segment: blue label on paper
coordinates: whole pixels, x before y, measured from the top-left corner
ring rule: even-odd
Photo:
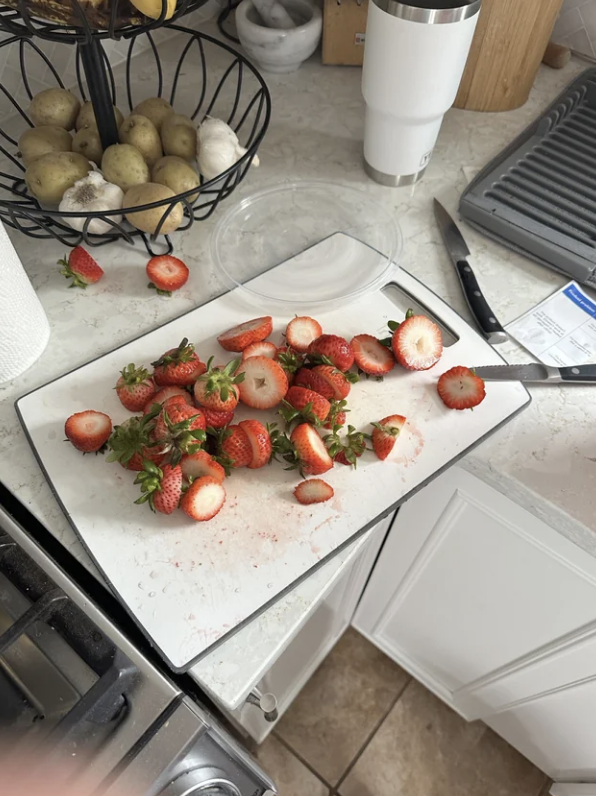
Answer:
[[[592,317],[596,318],[596,304],[581,292],[576,285],[570,284],[563,292],[571,301]]]

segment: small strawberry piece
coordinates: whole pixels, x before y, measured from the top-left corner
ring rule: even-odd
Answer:
[[[150,437],[155,425],[155,419],[154,414],[146,414],[141,417],[132,417],[115,427],[107,443],[110,452],[105,460],[109,462],[118,461],[125,469],[141,471],[145,459],[159,465],[163,459],[163,450],[161,446],[153,444]]]
[[[104,413],[93,410],[86,410],[69,416],[65,424],[65,435],[76,449],[85,453],[98,452],[106,443],[112,432],[112,422],[109,416]]]
[[[371,335],[365,334],[355,336],[350,343],[354,352],[354,359],[358,368],[365,373],[376,376],[382,376],[392,370],[395,365],[395,360],[390,350],[379,342],[376,338]]]
[[[153,363],[154,371],[153,377],[157,386],[190,386],[206,371],[207,367],[199,358],[194,349],[194,345],[184,338],[177,348],[169,350]]]
[[[357,459],[361,457],[367,447],[366,442],[366,435],[361,432],[357,432],[353,426],[349,425],[347,429],[347,433],[342,439],[339,435],[340,426],[334,426],[332,434],[325,436],[324,441],[330,455],[335,462],[345,465],[357,467]]]
[[[285,371],[279,363],[266,357],[258,356],[247,359],[241,364],[238,373],[243,376],[243,381],[239,384],[240,400],[249,407],[256,409],[270,409],[277,405],[284,397],[288,390],[288,381]]]
[[[85,289],[87,285],[96,283],[101,279],[104,273],[93,257],[81,246],[77,246],[71,250],[67,261],[66,256],[57,263],[62,266],[60,273],[66,277],[73,280],[69,287],[79,287]]]
[[[225,502],[226,494],[223,485],[215,478],[208,476],[203,476],[193,482],[183,496],[179,507],[192,519],[199,521],[208,521],[218,514]]]
[[[209,476],[222,483],[226,476],[224,468],[206,451],[201,450],[192,454],[183,456],[180,462],[183,476],[186,480],[195,479],[205,476]]]
[[[334,366],[324,365],[318,365],[313,369],[313,373],[315,373],[325,381],[332,392],[332,399],[340,401],[347,397],[351,389],[350,380],[342,373],[337,370]]]
[[[192,398],[188,391],[181,387],[172,385],[164,387],[155,393],[155,394],[146,404],[143,411],[145,415],[151,411],[155,404],[163,405],[170,397],[181,397],[188,405],[192,405]]]
[[[323,376],[313,370],[306,368],[300,368],[296,373],[294,381],[294,385],[308,388],[321,395],[326,399],[331,400],[335,398],[335,389]],[[348,383],[348,393],[350,388]]]
[[[342,337],[335,335],[324,334],[319,337],[310,344],[308,348],[309,361],[319,364],[331,365],[341,371],[347,371],[354,364],[354,353],[349,343]]]
[[[231,425],[225,430],[221,447],[221,453],[229,460],[231,468],[238,468],[247,466],[253,461],[253,448],[246,432],[238,425]]]
[[[225,350],[233,352],[241,352],[253,343],[265,340],[272,332],[272,320],[271,316],[265,316],[248,321],[241,324],[230,329],[218,336],[217,340]]]
[[[307,421],[317,425],[325,421],[329,413],[331,406],[328,400],[317,393],[307,388],[299,386],[293,386],[289,388],[284,401],[285,407],[289,406],[295,410],[292,417],[284,415],[287,422],[291,422],[295,417],[300,416]]]
[[[275,344],[265,341],[252,343],[243,350],[242,355],[242,361],[250,357],[257,356],[265,356],[271,359],[275,358],[278,350]]]
[[[252,457],[251,462],[247,465],[248,469],[257,469],[262,467],[269,463],[272,453],[272,445],[269,433],[266,427],[258,420],[251,419],[242,421],[238,425],[244,431],[250,443],[252,450]]]
[[[213,358],[209,358],[206,372],[199,377],[193,387],[195,400],[198,405],[221,412],[233,411],[237,406],[239,399],[239,385],[245,377],[238,369],[241,362],[237,359],[233,360],[223,367],[212,367]]]
[[[398,363],[409,370],[428,370],[440,359],[443,348],[441,330],[435,323],[425,316],[421,315],[412,315],[408,314],[405,321],[398,326],[393,335],[391,342],[393,352]]]
[[[289,322],[285,334],[288,345],[300,353],[306,353],[311,343],[322,335],[322,327],[317,321],[310,317],[306,316],[296,317]]]
[[[381,421],[372,423],[374,429],[372,433],[372,442],[373,450],[379,459],[384,460],[388,457],[394,447],[401,430],[406,422],[406,417],[399,415],[392,415],[384,418]]]
[[[156,290],[158,294],[171,296],[172,291],[178,290],[187,282],[189,275],[189,269],[181,260],[171,255],[161,255],[152,257],[147,264],[146,269],[147,275],[150,281],[148,287]]]
[[[141,412],[154,395],[156,390],[154,382],[149,373],[144,367],[136,367],[132,362],[121,371],[121,375],[116,384],[116,390],[118,397],[125,408],[134,412]]]
[[[234,410],[226,411],[219,411],[210,409],[206,407],[201,407],[205,420],[207,428],[219,429],[223,428],[231,423],[234,417]]]
[[[486,394],[484,381],[468,368],[463,366],[455,366],[440,376],[437,386],[437,390],[443,402],[448,408],[460,410],[472,408],[480,404],[484,399]]]
[[[314,427],[307,423],[302,423],[295,428],[290,437],[290,441],[294,445],[301,470],[306,475],[318,475],[327,471],[333,467],[333,461],[327,450],[324,442]]]
[[[331,499],[334,495],[334,490],[328,483],[321,479],[313,478],[299,483],[294,490],[294,494],[298,502],[304,505],[325,502]]]

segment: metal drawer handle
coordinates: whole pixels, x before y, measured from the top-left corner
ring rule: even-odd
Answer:
[[[265,720],[268,722],[274,722],[278,719],[277,698],[271,693],[263,694],[258,688],[254,688],[247,697],[246,702],[256,706],[263,712]]]

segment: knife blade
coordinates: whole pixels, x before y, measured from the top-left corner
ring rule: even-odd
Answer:
[[[560,367],[549,366],[537,363],[514,365],[483,366],[474,368],[474,373],[486,381],[510,381],[560,383],[596,383],[596,364],[568,367]]]
[[[467,259],[470,252],[459,229],[449,214],[439,201],[435,197],[434,202],[434,213],[447,250],[451,258],[459,278],[465,298],[472,314],[484,338],[491,344],[496,345],[506,341],[508,336],[491,309],[480,288],[474,273]]]

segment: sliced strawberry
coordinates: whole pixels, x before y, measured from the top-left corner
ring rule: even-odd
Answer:
[[[199,521],[208,521],[218,514],[225,502],[226,494],[223,485],[215,478],[208,476],[203,476],[194,481],[184,494],[180,503],[181,509],[192,519]]]
[[[143,367],[136,367],[132,362],[121,371],[121,375],[116,384],[116,390],[118,397],[125,408],[134,412],[140,412],[155,394],[156,390],[155,384],[148,371]]]
[[[399,325],[393,334],[391,342],[393,352],[398,363],[405,368],[412,370],[428,370],[440,359],[443,348],[441,331],[439,327],[425,315],[410,315],[410,310],[405,321]]]
[[[325,421],[330,411],[330,404],[328,400],[312,390],[299,386],[293,386],[289,388],[280,411],[286,422],[290,423],[294,420],[299,417],[313,424],[318,425]]]
[[[112,432],[112,422],[108,414],[93,410],[86,410],[69,416],[65,424],[65,432],[66,436],[73,446],[84,453],[98,452],[106,443]]]
[[[306,353],[311,343],[322,335],[322,327],[317,321],[310,317],[306,316],[296,317],[289,322],[285,334],[288,345],[300,353]]]
[[[183,476],[186,480],[195,479],[205,476],[209,476],[219,481],[220,483],[224,481],[226,474],[224,469],[210,454],[203,450],[199,450],[193,454],[185,455],[181,459],[180,464]]]
[[[310,344],[308,348],[308,356],[310,361],[319,364],[332,365],[340,371],[347,371],[354,364],[354,353],[349,343],[342,337],[335,335],[324,334],[319,337]]]
[[[457,366],[442,374],[437,385],[438,392],[443,402],[448,408],[460,410],[472,408],[480,404],[484,399],[486,394],[484,381],[468,368],[463,366]]]
[[[160,386],[174,385],[179,386],[190,386],[206,371],[207,367],[199,358],[194,349],[194,345],[184,338],[176,349],[171,349],[165,353],[157,360],[153,362],[155,383]]]
[[[153,511],[169,515],[173,513],[179,504],[182,493],[182,472],[180,466],[173,466],[167,464],[160,468],[150,462],[145,461],[143,470],[138,473],[135,483],[141,485],[142,496],[134,502],[138,504],[148,503]]]
[[[327,471],[333,467],[333,461],[328,452],[324,442],[314,427],[307,423],[302,423],[295,428],[290,437],[290,441],[295,447],[298,461],[301,471],[306,475],[318,475]]]
[[[378,422],[373,422],[372,442],[373,450],[379,459],[384,460],[388,457],[394,447],[401,430],[406,422],[406,417],[399,415],[392,415],[384,418]]]
[[[60,272],[64,276],[73,280],[69,287],[79,287],[85,289],[87,285],[97,283],[102,277],[104,273],[93,257],[81,246],[77,246],[71,250],[67,261],[66,257],[58,261],[59,265],[63,266]]]
[[[193,387],[195,400],[198,405],[221,412],[233,411],[237,406],[239,398],[239,385],[244,379],[244,375],[238,370],[240,359],[233,360],[223,367],[212,367],[212,357],[208,362],[207,371],[197,379]]]
[[[192,398],[188,391],[181,387],[170,385],[158,390],[155,394],[146,404],[144,408],[144,414],[149,413],[156,404],[163,405],[169,398],[177,396],[182,398],[188,405],[192,405]]]
[[[221,452],[229,462],[229,466],[233,468],[238,468],[247,466],[253,461],[253,448],[246,432],[238,425],[231,425],[223,432],[223,439],[221,443]]]
[[[233,352],[241,352],[251,344],[265,340],[272,332],[272,320],[271,316],[264,316],[243,323],[230,329],[218,336],[217,340],[225,350]]]
[[[189,275],[189,269],[181,260],[171,255],[159,255],[151,258],[147,264],[146,269],[147,275],[149,279],[149,287],[157,290],[158,294],[167,295],[171,295],[172,291],[178,290],[187,282]]]
[[[335,390],[328,380],[314,370],[306,368],[300,368],[296,373],[293,385],[305,387],[314,391],[321,395],[328,400],[335,399]],[[348,393],[350,388],[348,383]]]
[[[252,343],[245,348],[242,353],[242,361],[250,357],[257,356],[265,356],[271,359],[275,359],[278,349],[275,344],[265,341]]]
[[[334,366],[324,365],[318,365],[313,369],[313,373],[315,373],[324,380],[332,391],[332,399],[342,401],[350,393],[352,377],[358,380],[357,374],[350,374],[350,378],[345,374],[338,371]]]
[[[272,445],[269,433],[267,429],[259,420],[250,419],[242,421],[237,425],[244,431],[249,440],[252,450],[252,457],[251,462],[247,465],[248,469],[257,469],[262,467],[269,463],[272,453]]]
[[[140,417],[131,417],[119,425],[115,426],[107,444],[110,452],[105,460],[109,462],[118,461],[126,469],[139,471],[143,469],[143,463],[145,459],[159,465],[163,459],[163,451],[161,446],[153,444],[151,434],[155,426],[155,411]]]
[[[218,429],[223,428],[231,423],[234,417],[234,410],[226,411],[219,411],[210,409],[205,407],[201,407],[205,420],[207,428]]]
[[[390,350],[379,342],[377,338],[367,334],[356,335],[352,340],[350,344],[354,352],[354,359],[358,368],[365,373],[376,376],[382,376],[392,370],[395,365],[395,360]]]
[[[294,494],[298,502],[304,505],[325,502],[331,499],[334,495],[334,490],[328,483],[321,479],[313,478],[299,483],[294,490]]]
[[[266,357],[259,356],[248,359],[241,363],[238,374],[243,376],[243,381],[239,384],[240,400],[249,407],[256,409],[269,409],[281,402],[288,390],[288,380],[285,372],[279,363]]]
[[[347,429],[347,433],[343,438],[339,436],[340,426],[334,426],[333,433],[323,438],[330,455],[335,462],[350,466],[356,467],[357,463],[357,459],[361,457],[367,447],[366,442],[366,435],[361,432],[357,432],[355,428],[350,425]]]

